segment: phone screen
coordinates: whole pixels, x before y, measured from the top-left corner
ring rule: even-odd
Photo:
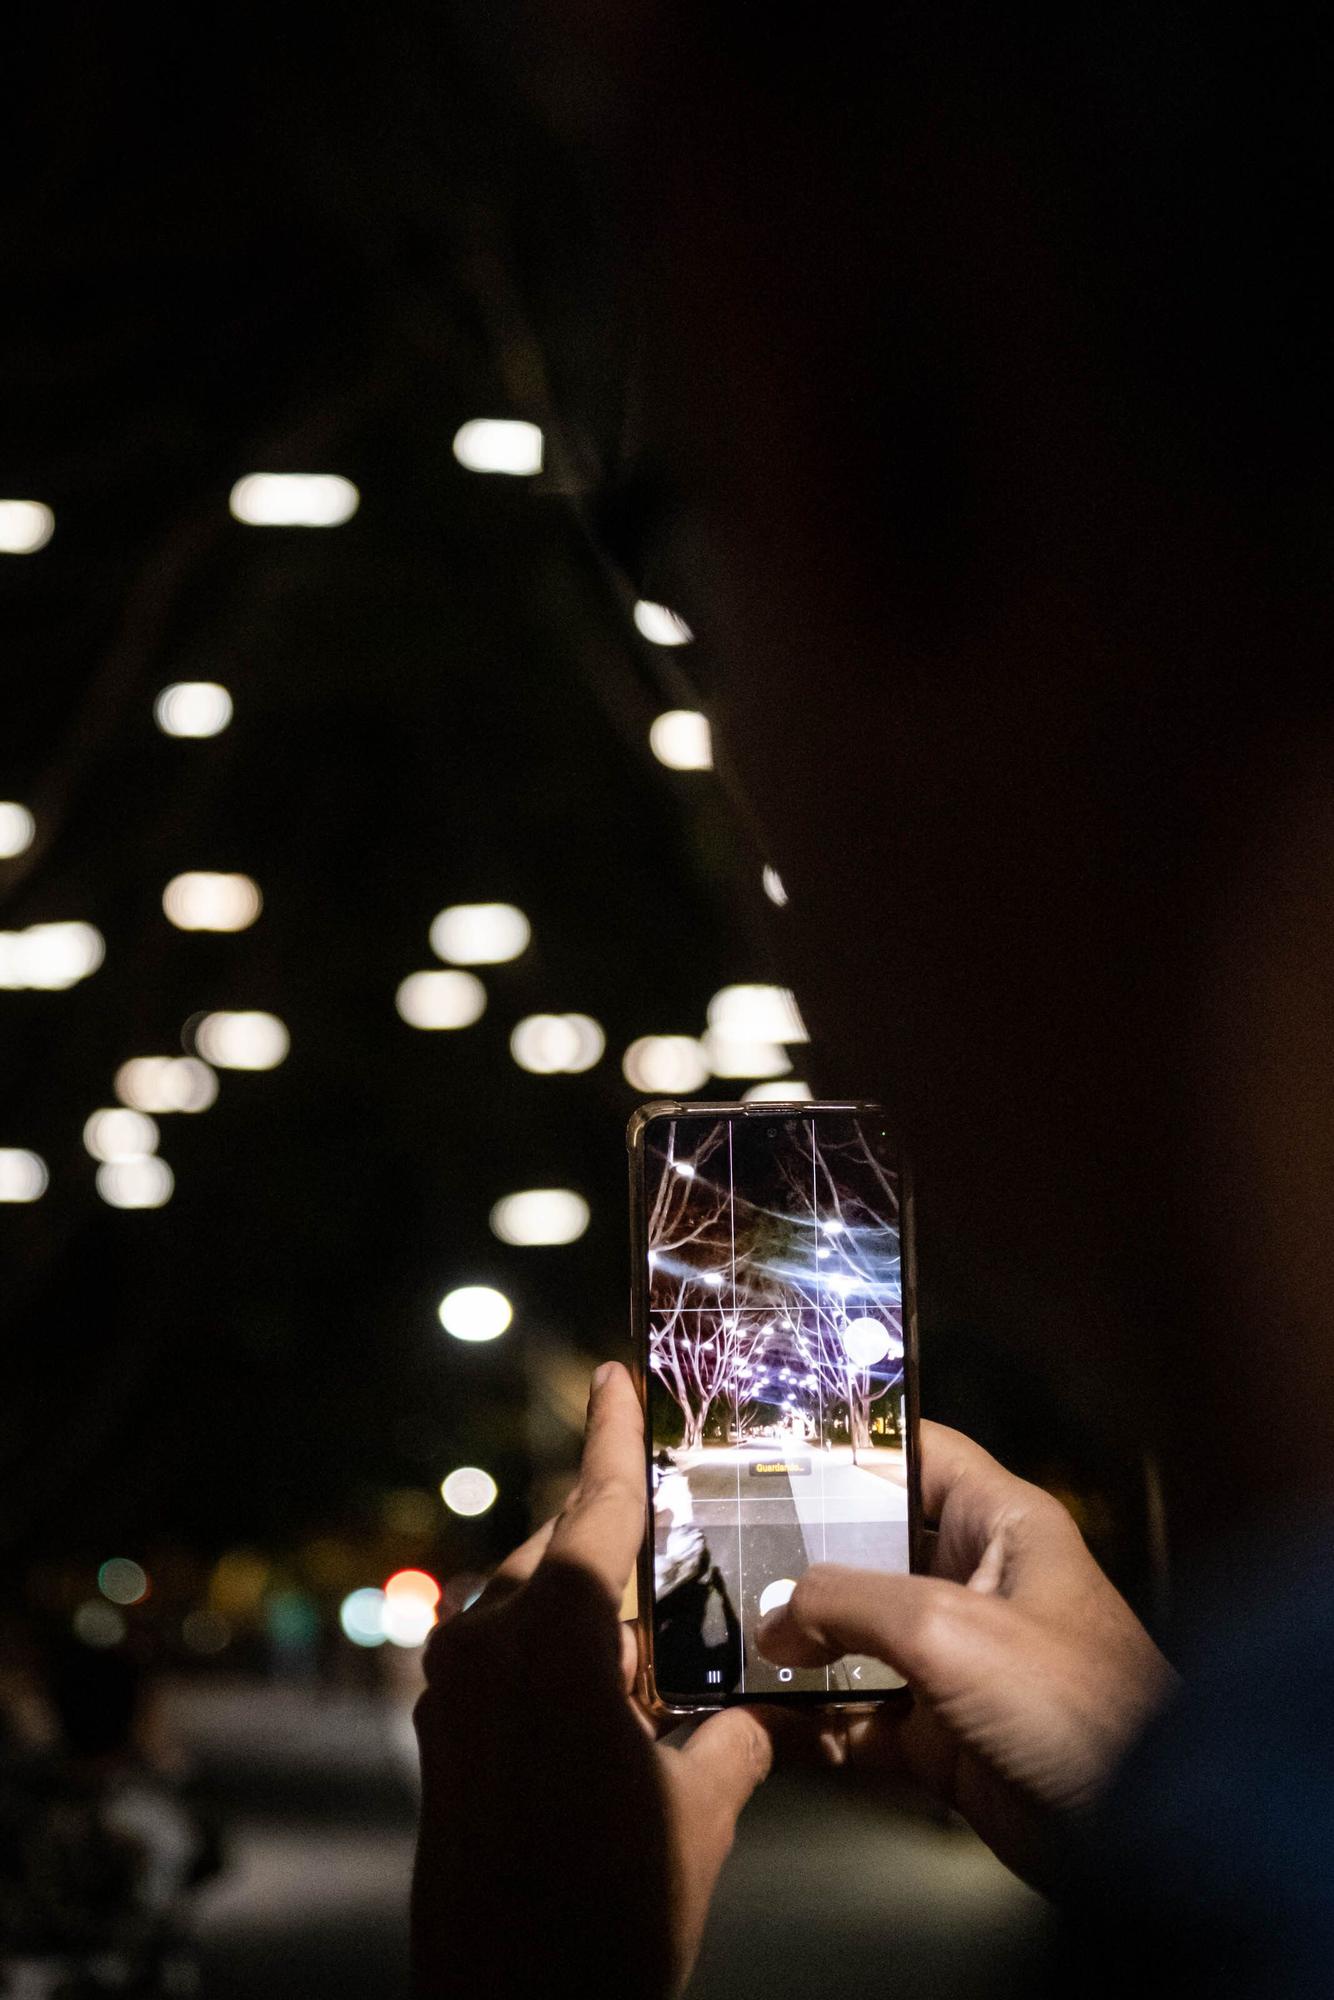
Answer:
[[[762,1614],[788,1597],[807,1564],[824,1560],[895,1572],[909,1569],[910,1428],[906,1406],[904,1308],[899,1175],[877,1114],[824,1109],[762,1117],[714,1110],[650,1118],[642,1142],[653,1595],[654,1677],[662,1700],[685,1705],[748,1696],[820,1695],[847,1699],[901,1685],[900,1677],[877,1660],[850,1657],[813,1669],[777,1668],[755,1651],[752,1633]]]

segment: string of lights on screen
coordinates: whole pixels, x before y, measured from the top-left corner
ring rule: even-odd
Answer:
[[[121,1210],[157,1208],[169,1201],[176,1183],[160,1151],[160,1119],[208,1112],[219,1096],[219,1072],[264,1072],[287,1059],[292,1037],[279,1015],[257,1009],[201,1011],[183,1024],[180,1053],[129,1054],[115,1071],[112,1103],[89,1112],[81,1134],[102,1200]],[[793,1076],[792,1054],[808,1037],[792,995],[776,985],[738,984],[714,994],[698,1032],[665,1030],[637,1036],[622,1052],[619,1071],[634,1092],[690,1096],[718,1078],[750,1100],[807,1101],[810,1087]],[[405,1026],[429,1033],[466,1031],[484,1020],[491,997],[478,968],[502,967],[522,958],[533,939],[529,916],[512,902],[446,904],[425,926],[434,964],[402,972],[393,1005]],[[357,516],[362,497],[351,479],[324,471],[246,473],[230,487],[228,512],[245,529],[309,531],[341,528]],[[0,933],[0,989],[58,992],[94,975],[105,959],[105,940],[91,923],[60,919]],[[338,1610],[340,1630],[357,1647],[420,1646],[441,1613],[442,1586],[424,1570],[408,1569],[345,1593]],[[163,917],[181,933],[241,933],[261,919],[265,904],[259,884],[247,873],[194,867],[172,877],[160,892]],[[507,1025],[506,1046],[515,1066],[535,1078],[585,1075],[607,1055],[607,1033],[593,1014],[568,1011],[524,1014]],[[490,1233],[509,1249],[560,1248],[582,1239],[591,1222],[588,1200],[574,1188],[535,1187],[500,1194],[489,1210]],[[533,480],[545,469],[545,439],[540,425],[512,418],[482,417],[461,424],[453,439],[453,458],[470,475]],[[74,1611],[74,1629],[90,1647],[120,1644],[128,1616],[152,1594],[151,1578],[134,1559],[116,1556],[102,1562],[95,1594]],[[184,743],[204,743],[229,729],[236,713],[231,690],[216,680],[172,681],[152,701],[152,718],[161,734]],[[461,1281],[443,1294],[436,1312],[443,1332],[461,1343],[483,1346],[502,1338],[515,1323],[512,1301],[493,1285]],[[714,763],[710,723],[699,710],[676,707],[652,717],[646,746],[661,767],[676,774],[710,773]],[[227,1647],[237,1603],[252,1584],[226,1568],[257,1558],[222,1558],[209,1597],[183,1621],[186,1645],[205,1656]],[[0,499],[0,555],[33,557],[52,541],[57,519],[47,502]],[[481,1517],[500,1497],[497,1482],[483,1466],[459,1465],[440,1480],[440,1502],[461,1520]],[[46,1162],[29,1147],[0,1145],[0,1203],[39,1201],[51,1183]],[[639,597],[629,609],[634,632],[648,647],[674,649],[694,643],[692,628],[671,607]],[[19,800],[0,801],[0,865],[28,852],[39,832],[35,813]],[[445,1584],[444,1608],[461,1609],[481,1587],[481,1579],[461,1576]],[[786,907],[788,896],[777,870],[765,865],[759,887],[774,907]]]

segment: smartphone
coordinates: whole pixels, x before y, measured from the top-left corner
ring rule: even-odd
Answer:
[[[645,1415],[648,1527],[638,1577],[646,1698],[660,1713],[685,1715],[749,1699],[838,1705],[873,1700],[901,1691],[902,1679],[880,1661],[854,1656],[814,1669],[775,1667],[756,1652],[752,1635],[760,1616],[790,1595],[807,1564],[825,1560],[894,1572],[920,1567],[916,1325],[910,1189],[884,1114],[871,1103],[650,1103],[630,1120],[633,1335]]]

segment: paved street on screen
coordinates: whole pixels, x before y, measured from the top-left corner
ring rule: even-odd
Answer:
[[[695,1516],[742,1623],[745,1690],[822,1689],[828,1685],[824,1669],[793,1670],[787,1682],[754,1652],[749,1638],[760,1615],[759,1598],[768,1585],[782,1579],[796,1579],[810,1563],[827,1560],[869,1568],[904,1570],[908,1567],[906,1471],[903,1452],[882,1448],[862,1454],[863,1463],[854,1466],[849,1446],[821,1449],[766,1441],[761,1445],[710,1447],[677,1461],[688,1476]],[[834,1669],[835,1685],[855,1688],[888,1684],[879,1664],[851,1657]],[[805,1472],[764,1470],[785,1462],[810,1468]]]

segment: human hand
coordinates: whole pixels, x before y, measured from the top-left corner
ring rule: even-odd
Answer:
[[[811,1667],[852,1652],[875,1656],[905,1675],[912,1703],[834,1718],[821,1729],[827,1755],[909,1778],[963,1814],[1004,1862],[1048,1887],[1060,1874],[1061,1822],[1094,1803],[1130,1743],[1174,1688],[1174,1672],[1093,1559],[1066,1508],[1041,1489],[1017,1478],[964,1435],[926,1421],[921,1426],[923,1500],[927,1518],[938,1521],[931,1575],[888,1574],[820,1563],[803,1573],[790,1600],[760,1623],[756,1642],[766,1657],[780,1664]]]
[[[598,1969],[623,2000],[674,1993],[693,1965],[711,1895],[742,1808],[772,1761],[768,1731],[756,1712],[733,1707],[709,1718],[681,1749],[658,1744],[653,1726],[630,1698],[638,1663],[632,1628],[620,1626],[617,1613],[643,1536],[646,1503],[642,1414],[636,1391],[622,1366],[607,1363],[594,1377],[579,1479],[564,1510],[503,1563],[476,1605],[436,1630],[426,1652],[427,1688],[416,1709],[424,1794],[412,1899],[413,1958],[419,2000],[483,1992],[498,1997],[558,1990],[562,1963],[593,1984]]]

